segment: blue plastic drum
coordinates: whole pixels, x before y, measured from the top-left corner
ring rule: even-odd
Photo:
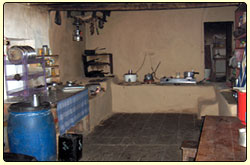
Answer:
[[[56,134],[53,116],[50,110],[50,104],[46,102],[42,103],[37,107],[32,107],[30,103],[23,103],[19,103],[11,104],[8,110],[9,112],[8,125],[7,129],[8,133],[8,138],[9,142],[10,152],[14,153],[27,155],[35,157],[39,161],[56,161]]]

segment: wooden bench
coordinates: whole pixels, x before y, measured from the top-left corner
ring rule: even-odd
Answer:
[[[190,161],[190,158],[193,158],[193,160],[196,156],[198,146],[198,142],[194,141],[190,141],[186,140],[184,141],[183,141],[181,146],[182,152],[182,160],[185,161]]]

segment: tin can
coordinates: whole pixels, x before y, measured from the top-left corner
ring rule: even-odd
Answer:
[[[240,128],[239,131],[239,145],[244,146],[242,147],[246,147],[246,128]]]
[[[43,53],[44,55],[48,55],[49,54],[49,50],[47,45],[43,45]]]

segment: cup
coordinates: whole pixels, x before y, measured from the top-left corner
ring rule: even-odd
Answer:
[[[48,55],[49,53],[49,49],[47,45],[43,45],[43,53],[44,55]]]
[[[180,72],[177,72],[176,74],[176,78],[180,78]]]
[[[246,128],[240,128],[239,131],[239,145],[244,146],[242,147],[246,147]]]

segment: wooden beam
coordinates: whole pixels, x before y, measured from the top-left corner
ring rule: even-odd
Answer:
[[[110,3],[106,2],[100,3],[101,2],[95,3],[91,3],[87,2],[85,3],[30,3],[27,5],[34,6],[42,6],[47,8],[47,10],[54,11],[52,10],[67,11],[103,11],[107,10],[112,11],[127,11],[148,10],[159,10],[178,9],[199,8],[218,7],[233,6],[237,6],[241,3],[234,3],[236,2],[230,3]]]

